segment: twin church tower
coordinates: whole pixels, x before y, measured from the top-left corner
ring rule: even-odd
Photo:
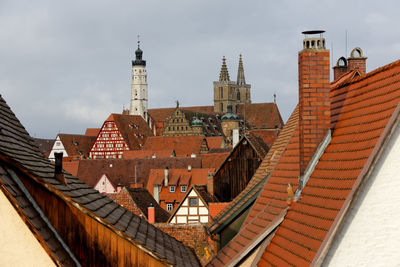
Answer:
[[[213,82],[214,90],[214,112],[219,113],[227,113],[229,103],[236,108],[236,104],[251,103],[250,92],[250,84],[246,84],[245,79],[242,57],[240,54],[237,78],[236,82],[230,80],[225,57],[223,57],[219,80]],[[141,115],[147,122],[148,118],[148,89],[147,82],[146,61],[142,59],[143,52],[140,48],[140,41],[138,41],[138,49],[135,51],[136,57],[132,62],[132,73],[131,96],[129,115]],[[234,112],[237,112],[234,107]]]

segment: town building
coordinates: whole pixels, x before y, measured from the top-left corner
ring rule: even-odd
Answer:
[[[66,161],[89,158],[89,152],[96,139],[96,136],[91,136],[72,134],[58,134],[53,144],[50,152],[48,158],[53,161],[55,160],[54,153],[63,153],[63,160]]]
[[[90,150],[89,157],[93,159],[118,158],[122,158],[123,152],[127,150],[138,150],[142,148],[146,140],[149,136],[153,136],[153,133],[144,119],[138,115],[133,115],[111,114],[104,123],[93,145]]]
[[[15,265],[24,266],[164,266],[200,266],[200,263],[192,249],[173,238],[138,216],[117,204],[106,196],[99,193],[77,178],[62,171],[62,154],[56,154],[56,163],[53,164],[43,156],[39,149],[11,110],[0,96],[0,163],[0,211],[2,215],[0,222],[0,240],[1,250],[0,265],[5,266]]]
[[[398,195],[389,193],[398,185],[397,173],[399,172],[398,153],[400,82],[400,60],[364,74],[365,65],[355,66],[329,84],[329,52],[325,47],[325,39],[321,36],[314,36],[322,31],[308,31],[303,42],[303,49],[299,53],[299,95],[298,114],[294,123],[295,128],[278,162],[270,173],[239,231],[218,253],[207,266],[243,265],[282,266],[296,265],[301,266],[340,265],[379,265],[388,266],[397,263],[400,257],[394,252],[399,244],[391,238],[400,234],[397,220],[393,220],[393,216],[398,210],[395,205]],[[366,64],[362,52],[352,56],[359,57],[359,64]]]
[[[207,192],[207,186],[193,185],[187,192],[187,193],[184,197],[171,215],[167,223],[176,224],[184,224],[203,223],[207,223],[209,220],[209,207],[210,203],[215,202],[213,203],[219,202],[217,198]]]

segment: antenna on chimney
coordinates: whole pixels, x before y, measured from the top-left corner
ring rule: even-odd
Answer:
[[[137,177],[136,168],[136,164],[134,167],[135,173],[135,177],[134,175],[135,181],[135,189],[137,186]]]

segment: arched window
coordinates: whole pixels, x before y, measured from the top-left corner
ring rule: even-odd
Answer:
[[[223,99],[223,87],[219,87],[219,91],[220,99]]]
[[[224,107],[223,103],[220,103],[220,112],[223,112],[225,110],[223,109]]]
[[[240,100],[240,91],[237,91],[237,100]]]

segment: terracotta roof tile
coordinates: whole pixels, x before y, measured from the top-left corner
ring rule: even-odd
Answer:
[[[400,101],[400,60],[365,75],[334,85],[331,95],[332,99],[332,118],[334,129],[331,142],[328,146],[308,181],[307,185],[303,190],[300,199],[289,210],[284,221],[278,229],[275,236],[262,257],[262,261],[266,262],[277,255],[285,261],[292,263],[301,263],[308,266],[314,260],[333,224],[348,197],[354,190],[357,179],[362,179],[361,174],[378,142],[387,127],[391,127],[388,123]],[[281,248],[278,252],[273,244]],[[289,252],[290,254],[282,253],[282,249]]]
[[[159,150],[155,151],[151,150],[145,150],[141,149],[143,150],[132,150],[124,151],[123,154],[123,158],[126,159],[131,159],[150,158],[164,158],[173,157],[173,156],[175,153],[173,149],[171,150]]]
[[[291,150],[284,150],[288,147],[288,143],[294,138],[293,136],[297,128],[298,122],[298,107],[296,107],[288,121],[280,133],[273,145],[270,149],[246,188],[213,219],[207,226],[211,232],[218,228],[228,220],[232,214],[241,208],[242,205],[253,196],[259,193],[264,184],[263,179],[273,170],[284,152],[287,155],[291,153]],[[292,162],[297,163],[299,161],[295,158],[290,160]],[[286,207],[286,204],[279,204],[283,207]],[[220,261],[217,256],[214,260]],[[247,240],[246,245],[251,241]],[[258,199],[262,202],[262,197]],[[233,239],[236,240],[237,236]],[[266,201],[269,202],[268,198]],[[285,186],[287,186],[286,182]]]
[[[248,131],[261,137],[266,144],[270,147],[272,146],[275,140],[279,134],[280,128],[278,129],[254,129],[248,130]]]
[[[202,163],[202,167],[205,168],[213,168],[218,169],[224,161],[230,154],[231,153],[228,152],[224,153],[211,153],[203,154],[201,155]]]
[[[207,142],[208,146],[210,149],[217,148],[223,148],[224,140],[225,139],[221,136],[216,136],[212,137],[206,137]]]
[[[209,203],[209,215],[213,218],[229,203],[227,202],[219,202],[215,203]]]
[[[237,112],[240,117],[244,118],[252,127],[261,128],[273,129],[278,128],[282,128],[284,124],[278,109],[277,105],[273,103],[253,103],[249,104],[238,104],[237,108],[238,108]]]
[[[96,136],[96,138],[99,133],[101,129],[99,128],[87,128],[84,135],[87,136]]]
[[[77,176],[78,173],[79,161],[75,160],[77,161],[69,161],[63,162],[63,169],[71,174],[75,176]]]
[[[153,137],[149,137],[144,145],[143,150],[154,151],[166,150],[175,151],[177,157],[189,157],[193,154],[199,155],[200,153],[202,143],[207,141],[204,136],[155,136]]]

